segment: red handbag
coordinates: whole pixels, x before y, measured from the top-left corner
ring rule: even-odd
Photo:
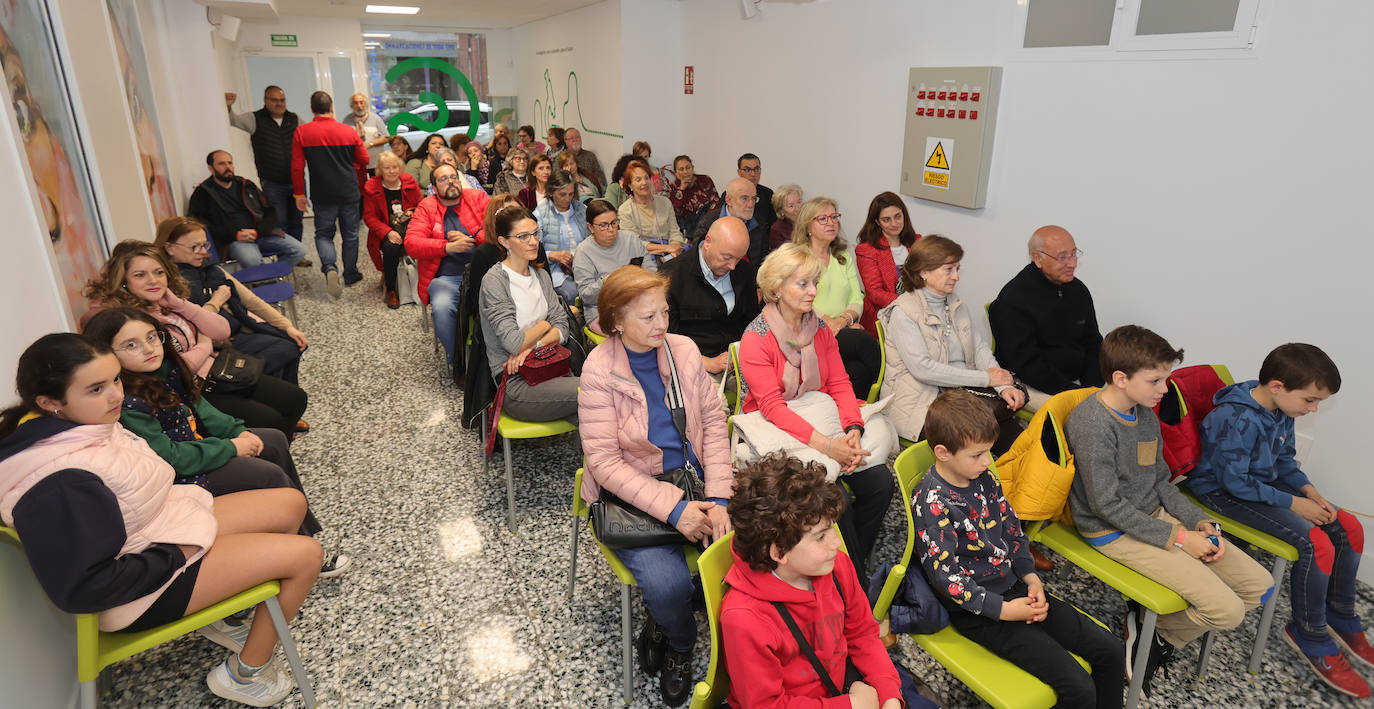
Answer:
[[[531,351],[519,368],[519,374],[529,386],[535,386],[546,381],[564,376],[571,373],[570,350],[558,344],[550,344],[535,349]]]

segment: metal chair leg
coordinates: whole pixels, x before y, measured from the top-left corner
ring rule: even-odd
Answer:
[[[299,655],[288,625],[276,596],[266,599],[266,605],[280,643],[286,656],[292,672],[302,696],[302,705],[308,709],[312,709],[317,705],[309,677]]]
[[[1216,635],[1215,631],[1209,631],[1203,636],[1196,667],[1195,674],[1199,677],[1203,677],[1212,650]]]
[[[485,447],[485,443],[488,433],[488,420],[485,411],[481,417],[481,423],[482,437],[479,447],[483,460],[483,471],[484,477],[489,471],[490,456],[486,454]]]
[[[631,612],[631,590],[629,585],[622,584],[621,604],[622,624],[622,661],[623,683],[623,697],[626,704],[633,703],[633,683],[631,627],[632,623]]]
[[[582,518],[577,516],[573,516],[572,521],[570,555],[568,600],[571,604],[575,595],[576,572],[579,534]]]
[[[430,325],[429,306],[420,303],[421,311],[422,330],[427,333],[430,331]]]
[[[294,300],[294,296],[284,301],[287,312],[287,316],[293,325],[298,325],[298,314]]]
[[[1141,697],[1148,657],[1151,653],[1147,650],[1136,654],[1131,681],[1128,688],[1125,703],[1125,709],[1135,709]],[[1152,610],[1146,609],[1141,631],[1145,647],[1149,648],[1153,640],[1158,614]]]
[[[516,528],[516,510],[513,478],[512,459],[509,438],[502,437],[503,448],[504,452],[505,470],[508,504],[508,527],[511,532],[514,532]]]
[[[97,709],[99,705],[99,692],[97,684],[98,680],[92,680],[79,684],[79,700],[78,705],[79,709]]]
[[[1287,569],[1289,561],[1280,557],[1276,557],[1272,570],[1273,585],[1264,604],[1248,668],[1248,673],[1255,674],[1259,672],[1266,644],[1270,633],[1280,587]]]

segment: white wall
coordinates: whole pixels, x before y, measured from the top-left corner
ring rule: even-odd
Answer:
[[[1374,98],[1359,89],[1374,58],[1365,30],[1374,23],[1374,7],[1356,3],[1325,4],[1320,10],[1298,3],[1265,2],[1256,51],[1241,60],[1030,61],[1016,50],[1020,16],[1014,3],[945,3],[932,0],[802,4],[764,3],[760,17],[743,22],[734,1],[705,0],[681,4],[682,56],[646,55],[670,68],[696,65],[696,94],[685,101],[684,139],[699,168],[719,179],[733,175],[733,158],[747,149],[762,155],[764,184],[798,181],[808,193],[837,197],[852,239],[874,194],[897,187],[909,66],[1000,65],[1006,67],[987,208],[973,211],[908,199],[917,232],[948,234],[967,249],[960,291],[966,301],[982,304],[1026,261],[1025,238],[1039,225],[1058,222],[1073,231],[1085,253],[1079,273],[1093,290],[1104,329],[1131,322],[1151,327],[1188,351],[1187,363],[1224,362],[1240,377],[1253,377],[1263,356],[1278,343],[1297,340],[1320,344],[1344,369],[1344,390],[1298,428],[1316,438],[1305,465],[1329,497],[1359,511],[1374,512],[1374,490],[1358,466],[1374,382],[1365,367],[1374,349],[1369,320],[1367,268],[1374,260],[1366,204],[1374,142],[1367,125]],[[626,36],[666,29],[626,24]],[[1374,581],[1374,564],[1364,564],[1362,578]],[[627,90],[626,105],[640,100]]]
[[[683,135],[684,114],[697,96],[683,94],[683,62],[674,63],[670,60],[684,56],[684,34],[678,31],[683,3],[679,0],[634,0],[622,3],[623,77],[624,146],[622,152],[629,152],[634,142],[644,140],[650,143],[654,168],[671,162],[674,156],[689,151]]]
[[[621,1],[606,0],[599,3],[511,29],[512,55],[516,70],[516,89],[521,123],[533,125],[541,140],[549,124],[579,128],[585,147],[596,152],[608,176],[616,160],[624,152],[622,102]],[[577,79],[569,81],[574,71]]]

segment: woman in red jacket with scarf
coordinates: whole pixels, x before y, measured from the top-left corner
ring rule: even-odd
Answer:
[[[367,248],[375,267],[383,273],[386,305],[393,310],[400,305],[397,290],[397,272],[401,258],[405,252],[403,244],[407,226],[422,197],[418,184],[412,176],[404,172],[404,165],[399,157],[389,150],[378,155],[376,176],[369,179],[363,186],[363,220],[368,229]]]

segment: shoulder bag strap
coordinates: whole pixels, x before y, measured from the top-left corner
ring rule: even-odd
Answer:
[[[781,601],[770,601],[773,605],[791,632],[800,649],[807,658],[831,697],[839,697],[843,695],[820,661],[811,645],[806,639],[790,613]]]
[[[670,378],[667,403],[670,410],[675,427],[679,434],[683,449],[684,467],[692,474],[700,477],[700,474],[691,463],[691,454],[686,432],[686,423],[685,400],[682,394],[677,371],[669,343],[665,341],[663,346],[667,359],[669,368]]]

